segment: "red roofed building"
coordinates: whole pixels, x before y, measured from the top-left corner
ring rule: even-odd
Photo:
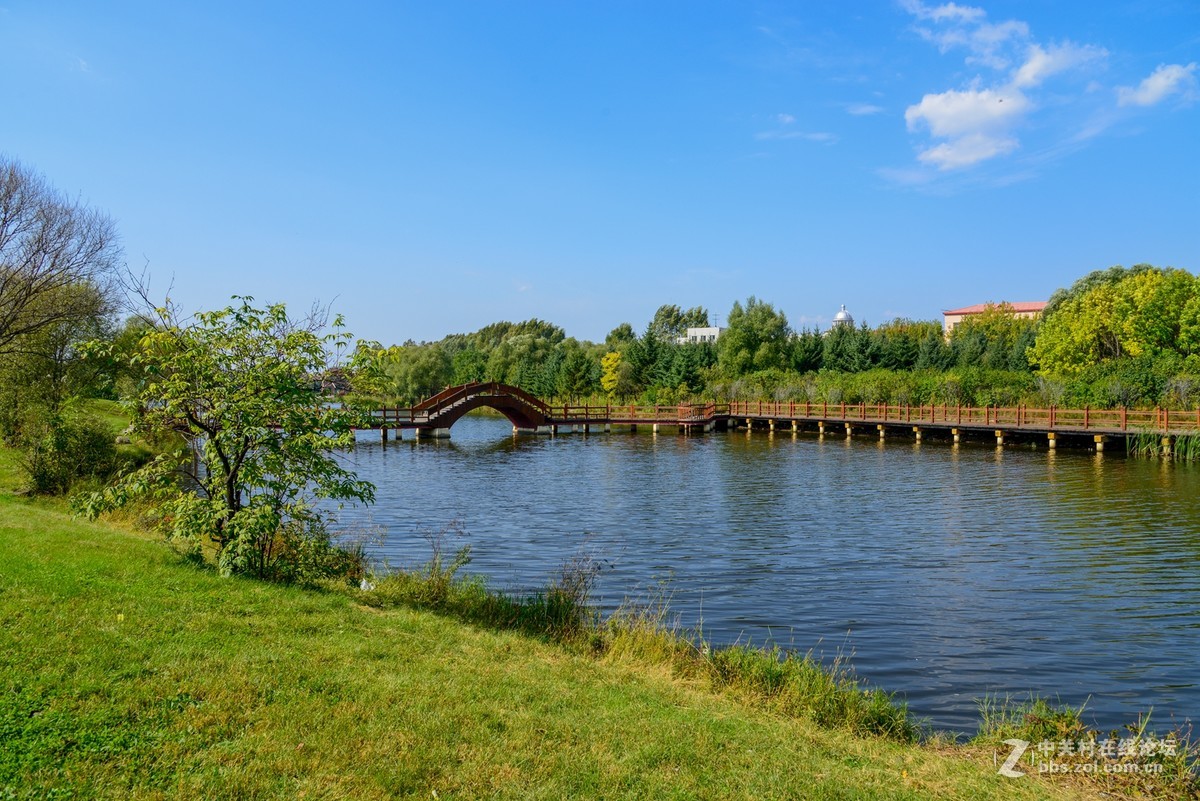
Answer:
[[[943,311],[944,319],[944,332],[948,337],[956,325],[969,316],[980,314],[991,308],[1005,306],[1011,309],[1011,314],[1015,317],[1031,319],[1039,317],[1047,304],[1043,301],[1034,301],[1032,302],[1009,302],[1001,304],[983,303],[952,310]]]

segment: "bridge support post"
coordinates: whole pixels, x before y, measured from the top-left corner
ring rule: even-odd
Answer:
[[[1170,457],[1172,454],[1172,438],[1169,436],[1165,436],[1161,439],[1162,453],[1163,457]]]
[[[1056,449],[1057,439],[1057,432],[1052,431],[1047,433],[1048,444],[1048,448],[1052,450]]]
[[[659,433],[659,423],[656,423],[652,424],[652,433],[656,435]]]
[[[611,433],[612,429],[612,428],[611,424],[610,424],[605,423],[603,427],[603,432],[606,433]]]
[[[877,424],[877,428],[880,441],[884,440],[886,435],[885,426],[882,424]]]
[[[450,439],[450,428],[426,428],[428,429],[416,428],[416,438],[418,441],[424,439]]]
[[[636,433],[638,429],[637,424],[630,424],[629,428],[629,432],[632,433]]]
[[[997,447],[1003,447],[1004,443],[1004,436],[1005,432],[1001,430],[995,430],[994,433],[995,434]]]
[[[912,428],[915,438],[916,442],[920,443],[922,440],[922,433],[921,428],[918,426]],[[955,441],[957,441],[957,434],[955,437]]]
[[[381,426],[380,430],[381,434],[381,441],[385,444],[388,440],[389,433],[387,426]]]
[[[791,423],[791,432],[794,434],[798,433],[798,421],[794,420]]]
[[[776,428],[776,421],[772,418],[769,422],[769,431],[774,433]]]
[[[852,437],[852,428],[851,424],[847,422],[848,423],[844,423],[846,436],[848,438]]]
[[[1095,445],[1095,449],[1098,454],[1103,453],[1106,441],[1106,435],[1094,435],[1093,440]]]
[[[951,430],[953,438],[953,442],[956,444],[960,444],[960,433],[958,428],[952,428]]]
[[[751,418],[746,418],[745,421],[746,427],[748,431],[752,431],[753,427],[753,423]]]
[[[531,428],[522,428],[514,426],[513,430],[514,434],[532,434],[536,435],[551,434],[551,426],[545,425]]]
[[[818,421],[818,428],[820,437],[824,437],[825,433],[825,421]]]

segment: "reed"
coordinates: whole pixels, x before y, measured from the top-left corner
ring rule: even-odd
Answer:
[[[1152,458],[1161,458],[1185,462],[1200,461],[1200,431],[1192,431],[1174,435],[1169,438],[1169,446],[1164,443],[1165,436],[1160,432],[1143,430],[1129,436],[1126,441],[1127,451],[1130,455]]]

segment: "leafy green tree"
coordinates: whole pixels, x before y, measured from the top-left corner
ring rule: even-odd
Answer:
[[[819,371],[822,367],[824,355],[824,340],[818,329],[804,329],[798,333],[792,342],[792,361],[794,369],[802,373]]]
[[[564,398],[576,398],[589,396],[597,386],[593,380],[593,363],[584,349],[574,338],[569,338],[560,345],[562,357],[557,369],[557,394]]]
[[[709,318],[707,310],[699,306],[683,311],[677,304],[667,304],[659,307],[649,325],[650,331],[661,340],[668,342],[674,342],[684,335],[689,327],[707,327]]]
[[[486,377],[487,357],[483,351],[473,345],[469,345],[454,353],[451,360],[452,384],[457,386],[463,384],[484,381]]]
[[[822,362],[825,369],[834,372],[856,372],[859,364],[858,345],[858,335],[856,329],[844,325],[836,325],[824,336]]]
[[[763,302],[751,296],[744,307],[740,302],[735,301],[727,319],[727,326],[717,342],[718,362],[721,370],[727,377],[736,378],[752,372],[769,369],[784,369],[789,361],[790,351],[789,344],[791,332],[785,314],[775,310],[771,304]]]
[[[631,380],[637,391],[650,387],[654,384],[655,378],[658,371],[658,362],[668,347],[656,334],[649,325],[646,332],[626,349],[623,355],[630,368],[630,374]]]
[[[915,367],[919,370],[945,370],[954,365],[955,355],[951,350],[939,325],[938,330],[927,332],[920,341]]]
[[[439,343],[424,343],[392,347],[388,349],[384,369],[388,379],[387,394],[409,404],[435,394],[453,382],[453,367],[450,356]]]
[[[604,345],[609,351],[622,352],[630,345],[637,340],[637,334],[629,323],[622,323],[607,334]]]
[[[112,371],[104,360],[90,357],[82,346],[91,340],[111,338],[110,305],[105,294],[90,284],[81,283],[65,286],[41,296],[33,305],[61,303],[74,309],[74,313],[54,320],[9,341],[7,352],[0,353],[0,432],[12,441],[24,441],[23,429],[31,425],[36,428],[39,419],[58,418],[66,403],[78,397],[91,397],[113,393]]]
[[[353,427],[363,422],[352,410],[329,402],[314,379],[330,366],[330,351],[344,347],[350,338],[337,319],[332,333],[325,333],[319,320],[293,321],[281,303],[257,309],[250,298],[236,298],[240,305],[198,314],[186,325],[170,309],[161,309],[158,324],[141,338],[132,364],[145,378],[135,406],[134,430],[150,439],[172,434],[186,444],[182,450],[165,452],[103,491],[81,498],[80,509],[91,516],[145,497],[159,504],[167,534],[198,546],[204,538],[214,543],[223,574],[243,573],[286,580],[315,578],[328,573],[338,552],[330,546],[330,513],[321,501],[372,503],[375,488],[342,466],[332,453],[353,443]]]
[[[1039,328],[1035,344],[1029,351],[1030,359],[1045,374],[1078,375],[1088,368],[1107,360],[1131,357],[1191,354],[1198,339],[1195,328],[1196,313],[1200,306],[1200,280],[1188,271],[1139,265],[1129,270],[1115,268],[1090,274],[1063,293],[1056,293],[1052,313],[1047,313]]]
[[[916,321],[899,318],[880,326],[874,331],[878,342],[879,366],[895,370],[912,370],[916,365],[920,354],[921,342],[932,333],[942,337],[942,327],[940,323],[929,321]]]

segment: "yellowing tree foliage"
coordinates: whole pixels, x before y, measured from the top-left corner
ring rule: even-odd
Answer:
[[[1129,270],[1115,269],[1088,275],[1052,304],[1052,310],[1042,323],[1034,347],[1030,349],[1031,358],[1043,373],[1073,375],[1102,361],[1121,357],[1156,356],[1169,351],[1183,355],[1200,354],[1200,279],[1184,269],[1139,267]]]

